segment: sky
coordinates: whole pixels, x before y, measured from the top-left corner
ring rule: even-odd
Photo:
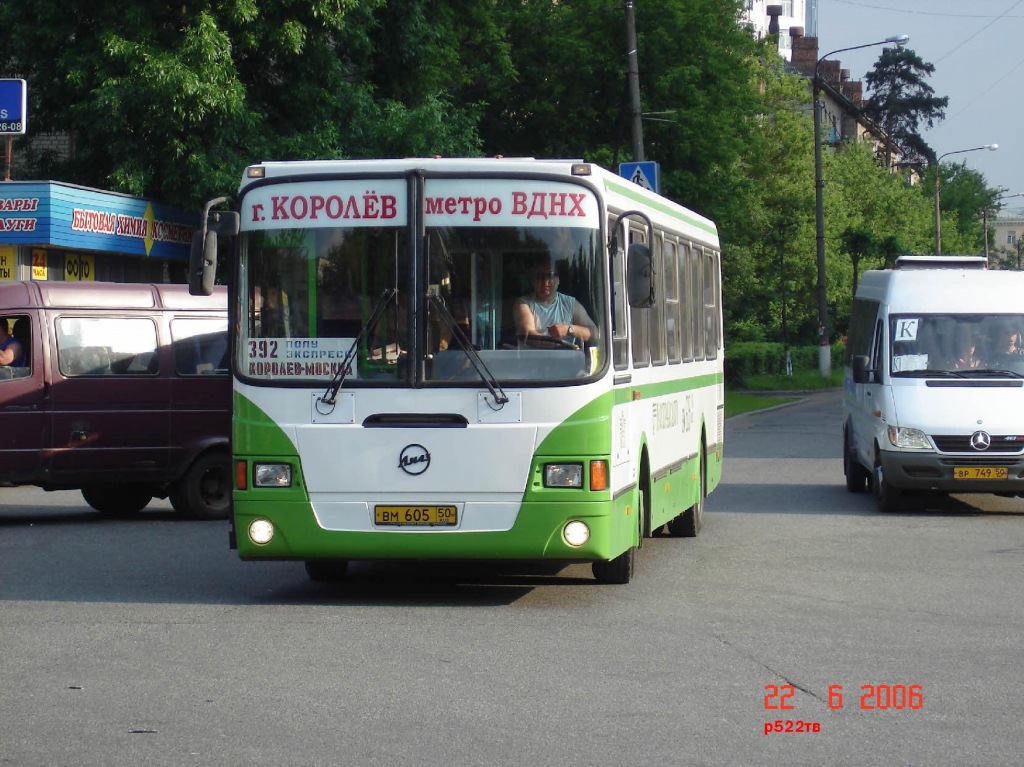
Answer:
[[[949,96],[945,119],[921,135],[938,155],[995,143],[999,149],[968,152],[944,158],[943,162],[965,162],[967,167],[982,173],[989,188],[1003,188],[1006,195],[1024,192],[1024,0],[818,0],[818,22],[819,56],[837,49],[861,45],[904,33],[911,37],[907,45],[925,62],[934,65],[935,71],[926,81],[938,96]],[[883,45],[833,55],[851,74],[851,79],[860,80],[873,68]],[[1024,197],[1014,197],[1001,203],[1006,210],[1024,208]]]

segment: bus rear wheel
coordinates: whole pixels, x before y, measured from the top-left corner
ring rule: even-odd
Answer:
[[[667,525],[670,535],[677,537],[696,537],[702,530],[704,519],[704,506],[706,490],[705,478],[706,468],[705,450],[702,449],[698,468],[699,478],[699,493],[696,502],[688,509],[678,516],[669,521]]]

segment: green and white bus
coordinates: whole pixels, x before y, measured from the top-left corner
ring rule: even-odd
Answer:
[[[224,198],[208,202],[193,250],[189,284],[197,294],[212,289],[220,235],[234,235],[229,273],[233,344],[233,543],[243,560],[300,559],[314,581],[341,577],[350,561],[372,559],[590,561],[598,582],[628,583],[641,541],[664,528],[674,536],[695,536],[702,528],[705,498],[720,482],[723,458],[724,386],[719,238],[713,222],[593,164],[571,160],[424,158],[385,160],[267,162],[246,168],[234,211],[216,210]],[[536,279],[557,286],[557,299],[574,307],[568,321],[526,329],[517,318]]]

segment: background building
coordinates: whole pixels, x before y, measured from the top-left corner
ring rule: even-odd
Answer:
[[[757,37],[765,37],[772,33],[772,17],[777,18],[778,28],[778,51],[787,61],[792,59],[792,37],[790,30],[797,27],[802,36],[807,16],[807,0],[746,0],[742,20],[750,26]]]

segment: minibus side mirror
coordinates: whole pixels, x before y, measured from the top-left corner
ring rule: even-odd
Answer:
[[[869,369],[869,357],[866,355],[856,355],[852,357],[852,374],[854,383],[859,384],[865,384],[871,382],[872,373],[877,372]]]

